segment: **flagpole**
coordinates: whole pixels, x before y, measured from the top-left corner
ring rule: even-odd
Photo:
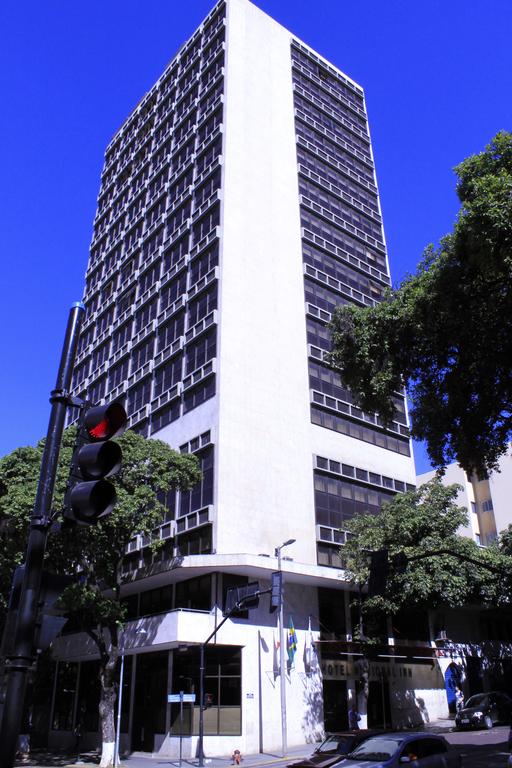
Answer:
[[[287,720],[286,711],[285,666],[284,643],[284,616],[283,593],[283,580],[281,574],[281,589],[279,615],[280,667],[280,686],[281,708],[282,744],[282,758],[286,757],[287,749]],[[281,549],[295,542],[295,539],[290,539],[285,542],[274,550],[278,560],[278,572],[281,572]]]

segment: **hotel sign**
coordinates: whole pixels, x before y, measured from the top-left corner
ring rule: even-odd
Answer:
[[[396,662],[393,664],[375,662],[371,661],[368,668],[369,679],[377,680],[382,679],[397,679],[412,678],[413,674],[412,666],[403,664]],[[321,665],[322,675],[324,679],[336,679],[345,680],[350,678],[355,679],[360,678],[360,670],[354,661],[322,660]]]

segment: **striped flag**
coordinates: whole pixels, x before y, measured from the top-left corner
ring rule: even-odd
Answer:
[[[287,640],[287,648],[289,663],[293,665],[294,656],[296,652],[297,648],[297,638],[293,623],[291,615],[289,621],[289,626]]]
[[[317,663],[316,649],[314,645],[311,623],[311,616],[309,616],[308,631],[306,636],[304,654],[304,665],[306,674],[312,674],[315,669],[316,669]]]

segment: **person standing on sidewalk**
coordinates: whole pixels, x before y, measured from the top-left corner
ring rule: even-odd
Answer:
[[[348,714],[349,728],[351,730],[359,730],[359,721],[361,720],[361,716],[359,713],[355,704],[353,704],[350,709]]]

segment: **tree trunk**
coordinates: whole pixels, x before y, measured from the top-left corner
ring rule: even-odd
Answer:
[[[100,666],[100,681],[101,685],[100,694],[99,713],[101,726],[102,744],[102,752],[100,764],[100,768],[108,768],[113,765],[114,759],[115,735],[115,703],[117,696],[117,683],[115,675],[115,669],[117,658],[117,652],[111,652],[108,656],[105,663]]]

